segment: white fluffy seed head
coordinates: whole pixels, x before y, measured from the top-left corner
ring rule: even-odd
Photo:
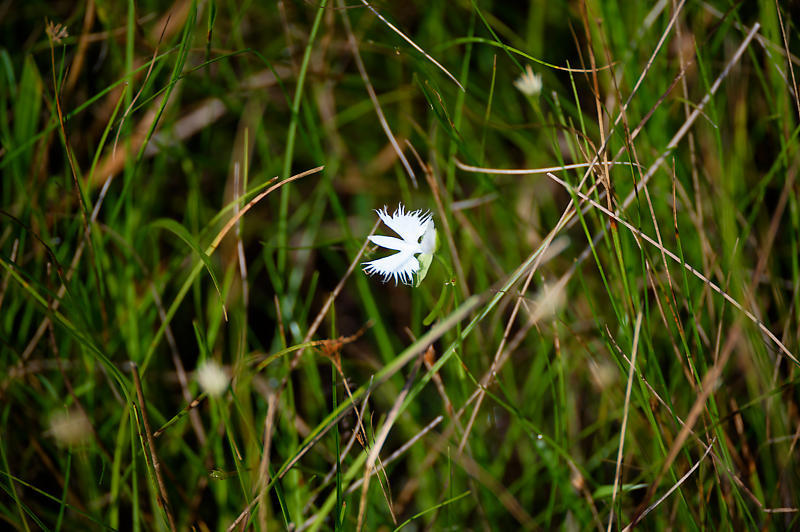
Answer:
[[[202,390],[210,396],[215,397],[219,397],[223,395],[228,387],[230,379],[223,368],[215,360],[207,360],[197,368],[196,374],[196,378]]]
[[[49,432],[60,446],[65,447],[73,447],[81,445],[89,441],[91,434],[91,426],[89,421],[85,414],[79,409],[73,408],[66,411],[57,411],[52,414],[49,420]]]
[[[526,65],[525,72],[518,77],[514,82],[515,87],[521,92],[527,96],[532,97],[538,96],[542,89],[543,84],[541,75],[534,73],[530,65]]]

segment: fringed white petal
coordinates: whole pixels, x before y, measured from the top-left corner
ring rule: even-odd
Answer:
[[[420,266],[418,261],[411,252],[402,251],[392,255],[364,263],[364,271],[370,275],[378,273],[384,282],[394,279],[395,283],[399,280],[405,284],[411,284],[413,278],[413,274],[418,270]]]
[[[403,239],[409,242],[415,242],[421,237],[425,230],[425,225],[432,215],[428,212],[423,213],[423,210],[410,211],[406,211],[401,203],[390,217],[386,208],[376,211],[383,222]]]

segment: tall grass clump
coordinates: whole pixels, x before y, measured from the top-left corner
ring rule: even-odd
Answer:
[[[798,384],[800,349],[800,96],[800,36],[791,4],[774,0],[506,2],[460,0],[449,2],[219,2],[215,0],[49,2],[31,0],[0,4],[0,527],[21,530],[659,530],[788,530],[800,527],[800,396]]]

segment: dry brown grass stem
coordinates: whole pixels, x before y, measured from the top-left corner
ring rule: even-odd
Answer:
[[[429,54],[384,17],[365,0],[360,1],[377,17],[393,31],[436,66],[450,78],[459,88],[462,92],[466,92],[464,88],[458,80],[454,76]]]
[[[347,40],[353,56],[355,63],[376,113],[380,124],[400,161],[408,174],[415,188],[417,187],[417,180],[409,162],[405,156],[390,127],[381,107],[380,103],[360,55],[358,43],[352,29],[346,9],[344,9],[344,4],[343,0],[339,0],[339,5],[342,10],[342,17],[347,35]]]
[[[170,528],[174,532],[177,530],[175,521],[171,510],[166,487],[162,477],[161,464],[158,458],[153,433],[151,429],[147,412],[147,408],[139,374],[138,365],[131,360],[130,365],[139,404],[139,410],[144,428],[146,439],[159,492],[157,499],[158,503],[166,514]]]
[[[620,430],[620,436],[615,469],[614,481],[612,491],[611,509],[607,528],[607,532],[611,532],[614,516],[614,508],[619,488],[623,456],[625,437],[627,426],[630,407],[630,402],[637,355],[643,314],[640,311],[637,315],[634,330],[632,353],[629,363],[629,369],[623,409],[622,424]]]

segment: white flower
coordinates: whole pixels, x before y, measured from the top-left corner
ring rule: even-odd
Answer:
[[[196,369],[196,378],[202,390],[212,397],[220,397],[227,390],[229,382],[229,378],[224,369],[215,361],[209,359]]]
[[[379,274],[384,282],[394,278],[395,284],[399,280],[405,284],[412,284],[413,275],[420,272],[421,266],[416,254],[432,255],[436,247],[436,232],[431,213],[420,210],[412,211],[406,211],[401,203],[390,217],[386,208],[376,211],[382,221],[402,238],[376,235],[367,237],[370,241],[379,246],[399,252],[379,259],[363,263],[364,270],[368,275]]]
[[[527,96],[538,96],[542,89],[542,76],[534,73],[530,65],[527,65],[524,73],[519,76],[514,82],[515,87],[521,92]]]

